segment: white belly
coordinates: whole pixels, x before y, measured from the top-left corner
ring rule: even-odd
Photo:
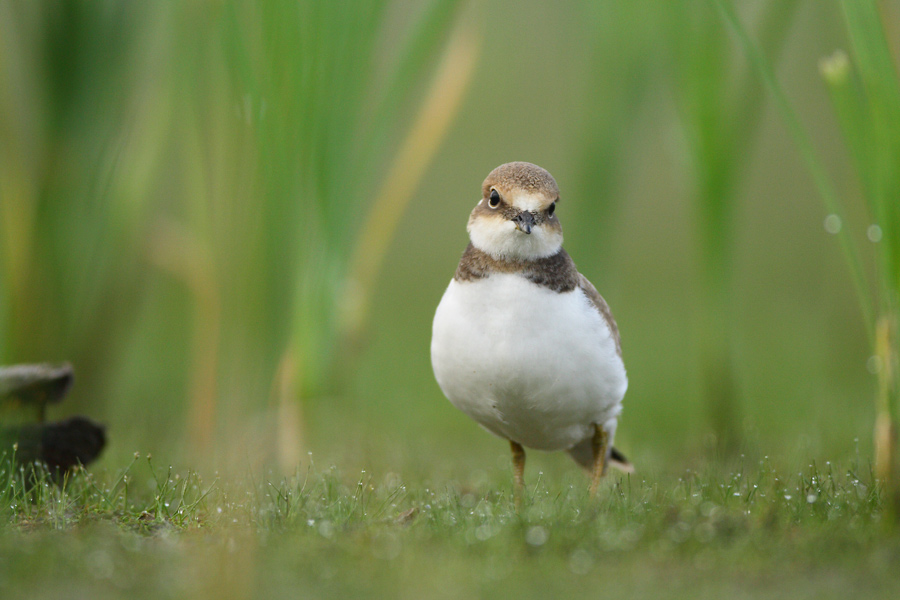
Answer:
[[[603,425],[612,437],[627,385],[626,373],[607,324],[580,289],[560,294],[513,274],[493,274],[488,278],[472,282],[451,281],[439,305],[434,319],[431,351],[433,367],[439,386],[452,403],[491,432],[529,447],[544,450],[564,450],[593,435],[594,423]]]

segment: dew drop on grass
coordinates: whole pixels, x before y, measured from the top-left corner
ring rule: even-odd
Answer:
[[[821,59],[819,65],[820,71],[824,78],[832,85],[840,85],[846,82],[850,68],[847,54],[841,50],[837,50],[831,55]]]
[[[818,497],[815,493],[812,493],[808,494],[806,499],[809,504],[815,503],[818,498]]]
[[[327,520],[320,522],[318,529],[319,534],[326,538],[331,538],[334,533],[334,528],[331,522]]]
[[[568,565],[571,572],[578,575],[584,575],[588,573],[593,563],[593,559],[589,553],[583,549],[579,549],[572,553]]]
[[[474,536],[480,541],[484,541],[491,538],[499,532],[499,528],[489,523],[484,523],[486,524],[481,525],[474,530]]]
[[[872,355],[867,359],[866,366],[870,374],[874,375],[878,374],[881,370],[882,366],[882,361],[881,357],[876,355]]]
[[[534,526],[529,528],[526,534],[526,541],[529,545],[536,546],[541,546],[546,543],[549,537],[549,533],[543,526]]]
[[[831,234],[836,234],[841,231],[842,223],[841,219],[838,215],[834,214],[829,214],[824,221],[824,227],[826,231]]]
[[[873,224],[868,227],[867,232],[867,236],[870,241],[874,243],[880,242],[882,238],[882,229],[877,224]]]

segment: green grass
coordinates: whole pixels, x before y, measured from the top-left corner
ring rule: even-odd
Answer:
[[[353,2],[73,3],[0,1],[0,356],[5,363],[70,359],[77,372],[72,396],[50,416],[84,413],[107,424],[110,446],[95,467],[58,487],[38,472],[0,470],[0,598],[228,597],[805,597],[897,595],[898,544],[870,472],[874,379],[865,367],[872,352],[837,252],[821,226],[823,210],[793,148],[710,3],[681,3],[663,11],[655,3],[428,2]],[[585,477],[563,456],[529,455],[530,502],[516,515],[505,449],[445,402],[431,374],[428,351],[431,317],[466,241],[465,224],[485,173],[508,160],[531,160],[553,171],[564,195],[560,210],[569,252],[610,302],[621,328],[630,384],[617,441],[641,469],[637,477],[612,476],[597,503],[587,499]],[[899,135],[860,145],[880,114],[851,103],[878,91],[866,56],[884,67],[883,47],[851,48],[839,3],[773,2],[734,5],[761,47],[779,58],[778,66],[838,194],[855,187],[854,168],[879,198],[896,197],[890,158]],[[732,427],[749,459],[720,461],[704,391],[703,336],[719,293],[731,304],[721,340],[738,372]],[[885,221],[877,250],[863,242],[854,278],[884,268],[875,280],[896,281],[898,228]],[[815,62],[845,45],[850,65],[846,88],[824,88]],[[841,240],[865,239],[864,204],[847,199]],[[871,40],[872,12],[857,14],[855,41]],[[834,120],[828,92],[851,118]],[[299,464],[287,480],[266,469]],[[834,150],[842,132],[856,151]]]
[[[757,46],[729,3],[715,0],[726,22],[730,25],[749,61],[774,97],[776,105],[806,163],[832,219],[837,219],[833,232],[840,234],[841,247],[853,278],[875,360],[873,371],[878,377],[875,432],[876,464],[879,478],[889,486],[894,515],[900,515],[900,452],[896,442],[900,419],[900,388],[896,375],[900,366],[900,337],[897,332],[900,314],[900,205],[897,201],[900,189],[900,79],[889,39],[892,6],[872,0],[841,3],[853,61],[842,50],[821,61],[820,66],[857,175],[867,210],[868,223],[861,226],[850,221],[846,206],[798,114],[800,109],[792,104],[762,50]],[[858,235],[853,234],[851,228],[864,230],[873,249],[861,249]],[[869,256],[875,265],[873,278],[863,267],[860,256]]]
[[[143,394],[184,398],[177,409],[194,448],[205,451],[243,426],[246,413],[265,410],[270,403],[290,404],[342,387],[331,369],[336,356],[348,360],[339,343],[344,292],[355,291],[350,271],[353,252],[376,255],[384,249],[358,247],[375,194],[389,172],[404,171],[397,154],[439,65],[460,58],[448,55],[448,41],[457,37],[456,54],[468,52],[474,36],[460,36],[459,0],[433,0],[399,14],[386,0],[356,2],[224,2],[210,6],[73,4],[58,10],[50,3],[0,3],[0,241],[0,356],[2,363],[69,359],[77,362],[84,389],[131,398]],[[447,127],[429,135],[430,146],[413,148],[421,171],[433,155]],[[468,78],[459,76],[438,91],[461,97]],[[431,117],[451,122],[457,102],[432,110]],[[166,351],[146,351],[154,344]]]
[[[710,466],[677,474],[611,475],[595,501],[588,497],[586,477],[574,470],[548,480],[540,473],[529,485],[523,511],[515,513],[507,470],[499,468],[464,481],[407,480],[395,473],[364,472],[354,475],[306,463],[289,479],[260,473],[211,481],[136,458],[117,474],[78,473],[57,487],[39,472],[33,477],[23,469],[1,471],[0,588],[4,598],[39,598],[66,591],[67,597],[312,597],[562,597],[587,594],[591,597],[836,597],[853,592],[871,597],[892,597],[900,588],[894,566],[900,557],[900,539],[881,523],[881,499],[868,468],[856,462],[803,465],[781,472],[767,460],[740,459],[732,471]]]
[[[735,217],[740,180],[746,173],[745,164],[761,119],[763,104],[763,89],[752,71],[734,63],[734,51],[714,7],[675,2],[667,6],[670,17],[677,25],[666,30],[671,54],[672,85],[684,133],[685,150],[690,160],[690,174],[701,280],[699,292],[704,317],[700,334],[704,400],[718,447],[724,452],[734,452],[741,444],[741,381],[736,348],[734,286],[737,222]],[[796,12],[797,1],[781,1],[763,6],[757,23],[762,46],[777,55],[781,53]]]

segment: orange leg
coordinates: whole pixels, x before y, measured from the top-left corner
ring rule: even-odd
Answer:
[[[524,472],[526,455],[523,447],[515,441],[510,440],[510,444],[512,452],[514,483],[514,494],[516,509],[521,508],[523,493],[524,495]]]
[[[608,447],[608,433],[599,425],[595,424],[595,433],[592,440],[593,460],[593,465],[591,477],[590,493],[591,497],[595,497],[598,489],[601,477],[605,474],[606,466],[606,459]]]

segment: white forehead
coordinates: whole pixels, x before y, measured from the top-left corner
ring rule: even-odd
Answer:
[[[519,192],[514,192],[511,199],[511,204],[518,209],[528,211],[541,211],[548,203],[545,195],[530,193],[521,191]]]

